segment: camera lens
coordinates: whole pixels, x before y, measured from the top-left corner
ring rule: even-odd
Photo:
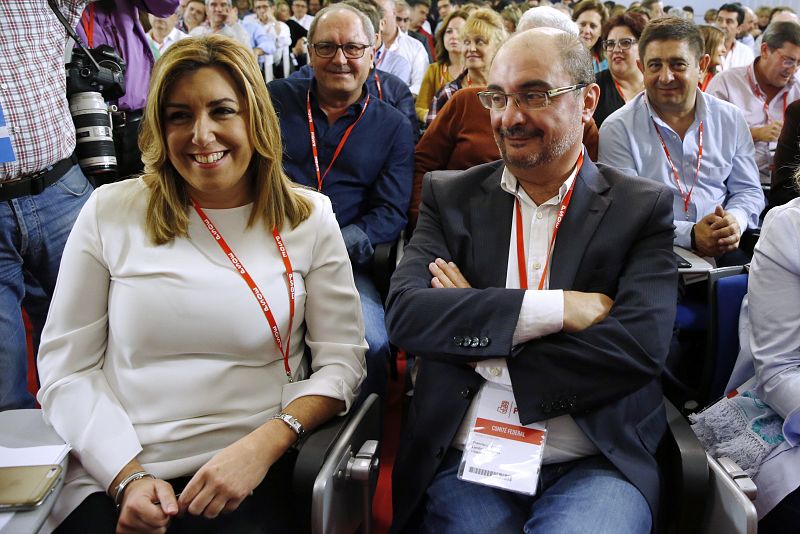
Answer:
[[[76,150],[80,166],[89,175],[117,172],[117,161],[115,155],[112,127],[106,104],[101,94],[96,92],[83,92],[74,94],[69,97],[69,106],[76,132]]]

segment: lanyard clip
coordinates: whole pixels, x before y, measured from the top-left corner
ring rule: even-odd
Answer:
[[[292,376],[290,372],[287,371],[286,374],[287,378],[289,383],[293,383],[294,381]]]

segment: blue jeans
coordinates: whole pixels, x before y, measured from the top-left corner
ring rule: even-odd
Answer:
[[[69,170],[60,180],[37,195],[24,196],[0,203],[0,410],[35,407],[35,400],[27,389],[27,347],[21,307],[25,306],[34,328],[34,338],[37,343],[55,285],[64,245],[80,210],[91,192],[91,187],[78,165]]]
[[[364,398],[369,394],[374,392],[383,398],[386,391],[388,379],[388,363],[390,355],[390,345],[385,325],[383,304],[379,293],[369,273],[354,267],[354,279],[356,287],[359,292],[365,328],[365,336],[369,347],[366,354],[367,376],[361,387],[360,400]]]
[[[465,533],[496,534],[507,533],[582,534],[590,532],[594,534],[649,534],[652,522],[651,512],[643,495],[603,456],[593,456],[570,462],[542,466],[537,494],[532,497],[459,480],[457,475],[461,452],[451,448],[428,489],[426,508],[421,533]]]

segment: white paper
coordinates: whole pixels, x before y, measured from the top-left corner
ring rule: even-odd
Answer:
[[[542,456],[546,435],[546,426],[538,423],[522,426],[520,422],[516,403],[511,389],[486,381],[481,391],[478,401],[478,413],[475,423],[468,436],[458,475],[460,479],[502,489],[529,495],[535,495],[542,462]]]
[[[70,447],[65,444],[57,445],[13,448],[0,446],[0,467],[28,466],[35,465],[43,465],[60,464],[63,459],[70,451]]]

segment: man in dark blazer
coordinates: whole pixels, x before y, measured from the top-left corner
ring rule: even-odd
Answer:
[[[659,379],[667,353],[675,311],[677,271],[673,253],[672,196],[662,185],[594,164],[582,155],[581,126],[590,120],[600,92],[592,76],[591,60],[577,38],[557,30],[537,29],[513,36],[496,54],[482,102],[490,108],[493,131],[504,160],[456,173],[432,173],[425,178],[419,223],[392,280],[386,319],[391,340],[420,359],[413,400],[394,470],[394,532],[649,532],[657,517],[660,478],[654,454],[667,425]],[[457,479],[465,432],[474,420],[476,397],[487,382],[504,377],[518,407],[521,425],[547,420],[548,434],[536,495],[531,497]],[[557,318],[536,316],[548,306]],[[535,291],[542,277],[545,291]],[[552,258],[547,252],[555,234]],[[536,226],[549,219],[544,231]]]

